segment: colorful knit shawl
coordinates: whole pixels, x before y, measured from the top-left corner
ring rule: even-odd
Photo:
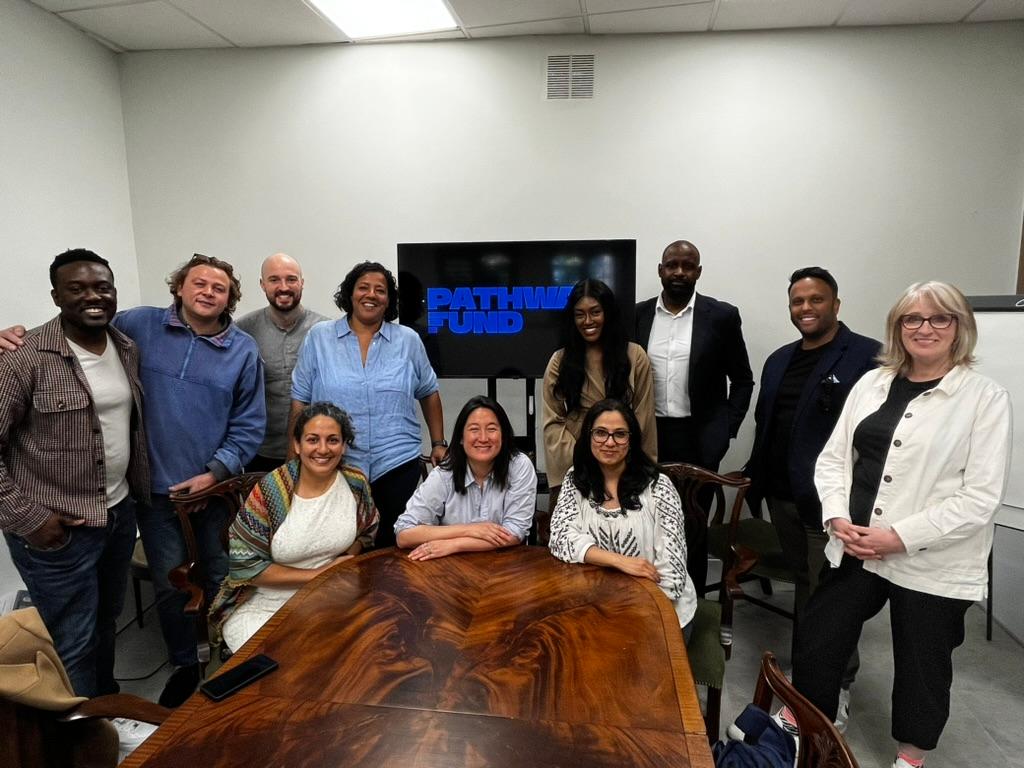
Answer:
[[[298,459],[294,459],[263,477],[250,494],[244,506],[231,525],[229,543],[229,572],[210,608],[210,628],[215,638],[219,638],[221,626],[233,610],[248,599],[255,590],[251,582],[272,564],[271,543],[274,535],[289,513],[300,468]],[[357,540],[365,550],[372,547],[378,527],[379,517],[372,501],[370,486],[364,474],[355,468],[342,464],[338,470],[348,484],[356,502],[356,520]]]

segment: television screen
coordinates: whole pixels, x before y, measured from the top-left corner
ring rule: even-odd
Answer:
[[[541,378],[552,353],[560,346],[562,313],[572,286],[581,278],[597,278],[607,283],[615,293],[627,328],[632,328],[635,293],[635,240],[526,241],[459,243],[405,243],[398,246],[399,321],[419,332],[437,376],[448,378]]]

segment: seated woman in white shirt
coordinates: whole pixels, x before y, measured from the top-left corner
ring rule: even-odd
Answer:
[[[349,559],[372,546],[378,525],[378,514],[371,497],[369,482],[361,471],[343,464],[344,455],[356,436],[349,415],[332,403],[320,402],[303,407],[295,421],[293,438],[298,457],[266,475],[254,489],[229,529],[229,573],[210,609],[210,625],[219,634],[233,653],[260,629],[301,587],[332,566]]]
[[[588,563],[619,570],[629,575],[655,581],[673,604],[685,635],[697,608],[697,595],[686,570],[686,548],[683,513],[678,493],[669,478],[661,473],[644,451],[640,426],[632,410],[620,400],[606,399],[595,403],[586,414],[573,455],[573,466],[566,475],[551,521],[550,550],[555,557],[568,563]]]
[[[483,551],[515,545],[523,541],[531,528],[535,506],[537,476],[530,459],[516,448],[511,424],[503,408],[491,398],[478,395],[467,402],[457,417],[448,454],[417,489],[394,526],[398,547],[411,550],[409,557],[414,560],[434,559],[462,551]]]

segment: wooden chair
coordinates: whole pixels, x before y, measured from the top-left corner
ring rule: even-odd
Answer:
[[[858,768],[858,764],[843,737],[828,718],[799,692],[794,687],[781,670],[774,656],[769,650],[763,656],[754,694],[753,703],[767,712],[771,711],[773,699],[777,699],[793,713],[800,731],[798,759],[795,768]]]
[[[685,506],[690,506],[692,516],[698,509],[707,522],[706,540],[701,541],[699,531],[688,532],[695,544],[688,556],[694,572],[707,567],[700,561],[710,554],[722,561],[722,574],[731,573],[732,580],[727,583],[720,582],[704,585],[704,595],[714,590],[724,591],[729,602],[742,599],[791,620],[794,613],[747,593],[740,584],[757,579],[765,595],[771,595],[771,580],[794,582],[794,576],[783,555],[775,529],[771,522],[760,517],[759,510],[752,510],[752,517],[744,517],[742,513],[750,481],[737,472],[718,474],[694,465],[682,465],[688,467],[686,488],[679,488]],[[736,494],[727,518],[724,488],[733,488]],[[696,584],[704,580],[695,575]]]
[[[172,585],[189,595],[184,613],[195,616],[199,645],[199,657],[202,665],[209,661],[209,638],[205,592],[205,578],[192,521],[194,515],[201,514],[211,500],[216,499],[223,501],[228,510],[228,515],[221,533],[221,543],[226,552],[228,543],[228,530],[252,489],[265,474],[261,472],[250,472],[228,478],[197,493],[180,495],[171,497],[180,521],[186,545],[187,561],[170,571],[169,578]]]
[[[0,696],[0,766],[7,768],[69,768],[73,766],[96,768],[116,765],[118,757],[118,733],[104,718],[123,717],[159,725],[171,714],[169,710],[133,695],[123,694],[106,695],[76,703],[62,663],[36,610],[32,608],[12,613],[0,618],[4,625],[3,671],[7,674],[4,696]]]
[[[734,552],[740,559],[749,561],[749,567],[745,569],[741,582],[758,580],[765,595],[772,595],[771,581],[794,583],[795,575],[783,554],[776,530],[772,522],[761,517],[760,509],[751,508],[751,517],[742,517],[742,506],[734,505],[729,522],[713,521],[709,530],[709,552],[722,559]],[[794,619],[793,611],[785,609],[754,596],[745,591],[737,585],[733,599],[742,599],[790,620]]]
[[[708,695],[705,723],[710,742],[717,741],[720,727],[721,695],[724,683],[725,663],[730,656],[733,636],[732,627],[732,602],[723,588],[716,602],[698,595],[698,604],[691,628],[691,636],[687,646],[689,660],[695,683],[707,687]],[[697,498],[707,496],[705,489],[712,487],[721,495],[723,484],[737,486],[733,479],[716,475],[693,465],[671,463],[661,465],[661,470],[671,479],[681,498],[684,515],[684,527],[689,557],[691,545],[700,552],[699,557],[707,558],[701,550],[708,523],[707,511]],[[733,585],[737,579],[737,574],[733,571],[727,574],[726,582]],[[750,484],[746,479],[746,485],[738,484],[742,493]],[[731,568],[739,567],[730,563]]]

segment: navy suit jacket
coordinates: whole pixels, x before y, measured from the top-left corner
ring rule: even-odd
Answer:
[[[806,381],[795,411],[787,459],[790,487],[804,523],[810,526],[821,526],[821,506],[814,483],[814,471],[817,458],[831,434],[850,390],[863,374],[876,367],[876,358],[881,348],[879,341],[853,332],[841,322],[836,337]],[[769,431],[773,420],[776,397],[794,352],[802,344],[799,340],[775,350],[766,360],[761,377],[761,387],[755,409],[756,430],[752,453],[744,472],[753,482],[746,498],[755,510],[766,493],[771,449]]]
[[[753,391],[753,379],[742,331],[739,311],[735,306],[697,293],[695,300],[688,381],[692,421],[696,430],[701,466],[716,468],[727,451],[730,439],[736,436],[748,409]],[[652,328],[657,301],[657,297],[636,304],[633,340],[647,350]]]

